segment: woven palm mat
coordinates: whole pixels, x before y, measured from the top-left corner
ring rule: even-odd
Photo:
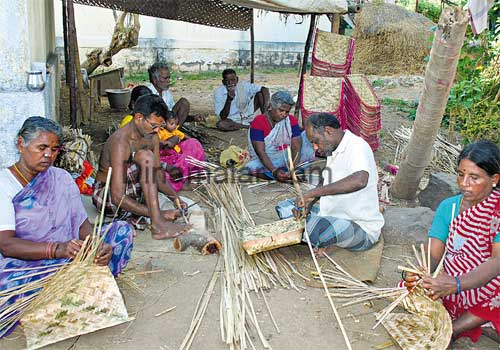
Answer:
[[[406,298],[411,300],[408,311],[411,313],[391,313],[382,323],[391,336],[403,350],[446,350],[452,335],[452,322],[448,312],[439,301],[433,301],[426,297],[412,293]],[[415,309],[411,306],[415,304]]]
[[[340,104],[342,92],[343,79],[341,78],[324,77],[316,76],[306,76],[304,80],[303,99],[303,108],[310,111],[317,111],[332,112],[337,110]]]
[[[47,303],[36,309],[29,311],[21,320],[26,338],[28,349],[35,349],[73,337],[131,321],[129,317],[121,294],[113,276],[107,266],[102,267],[93,265],[82,265],[81,269],[86,269],[81,278],[77,279],[70,290],[62,290]],[[70,273],[76,273],[73,269]]]
[[[319,30],[317,32],[315,49],[314,53],[314,57],[322,61],[335,64],[345,64],[349,48],[349,38],[350,37]]]

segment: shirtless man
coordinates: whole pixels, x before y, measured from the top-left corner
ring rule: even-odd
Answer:
[[[148,87],[156,94],[162,97],[168,108],[171,111],[177,116],[180,126],[187,121],[202,121],[204,120],[203,116],[197,115],[193,116],[189,115],[190,107],[189,101],[185,98],[180,98],[176,103],[169,88],[170,84],[170,70],[167,64],[163,62],[155,62],[148,70],[150,83]]]
[[[155,95],[147,95],[139,98],[134,105],[133,120],[113,133],[106,142],[101,153],[99,168],[94,186],[93,201],[98,209],[102,208],[104,189],[109,167],[113,168],[112,172],[110,190],[110,197],[106,199],[105,208],[107,214],[117,214],[123,218],[151,217],[151,230],[153,239],[162,239],[175,237],[187,231],[191,226],[173,223],[174,220],[180,216],[180,210],[160,210],[158,192],[164,193],[169,199],[185,208],[186,204],[180,200],[176,193],[165,181],[164,175],[159,162],[159,143],[157,132],[165,123],[164,117],[167,113],[167,107],[161,98]]]

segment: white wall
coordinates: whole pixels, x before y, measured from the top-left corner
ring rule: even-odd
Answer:
[[[30,53],[31,61],[45,62],[55,50],[55,36],[54,15],[53,0],[31,0],[27,2],[28,8],[28,16],[30,44]],[[60,3],[60,0],[56,1]]]
[[[0,0],[0,46],[2,50],[0,57],[0,169],[10,165],[17,160],[17,151],[15,147],[15,136],[23,123],[28,117],[37,115],[57,119],[55,114],[58,89],[57,80],[57,61],[54,61],[54,31],[51,14],[53,7],[52,0]],[[29,92],[26,87],[27,71],[31,69],[31,63],[35,61],[51,63],[50,69],[52,73],[46,88],[40,92]],[[53,60],[47,61],[50,57]]]
[[[206,26],[145,16],[140,16],[141,27],[139,36],[140,42],[139,47],[153,46],[161,48],[180,49],[248,50],[250,37],[249,32],[222,29]],[[298,43],[305,43],[309,26],[309,17],[303,18],[299,16],[289,16],[287,21],[280,20],[280,14],[256,10],[255,15],[255,33],[256,47],[261,42],[267,42],[291,44],[296,48]],[[112,10],[96,7],[75,4],[75,18],[79,45],[83,54],[87,48],[103,47],[109,44],[113,32],[114,22]],[[54,1],[56,34],[58,46],[62,46],[62,6],[60,1]],[[330,21],[324,16],[320,16],[320,29],[330,30]],[[214,54],[207,51],[197,54],[201,56]],[[80,59],[85,60],[82,53]],[[201,57],[193,57],[195,61]],[[187,52],[190,56],[193,52]],[[207,60],[213,60],[207,56]],[[187,56],[182,54],[183,59]]]

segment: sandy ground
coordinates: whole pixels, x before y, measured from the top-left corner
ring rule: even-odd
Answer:
[[[120,284],[128,310],[135,320],[129,323],[64,341],[45,348],[50,350],[125,349],[148,349],[173,350],[179,347],[189,327],[197,303],[213,273],[221,269],[218,255],[202,256],[192,249],[179,253],[174,250],[170,241],[153,241],[148,230],[140,232],[136,240],[132,258],[127,269],[128,275],[132,277],[143,292],[139,293],[126,284]],[[265,336],[275,350],[324,349],[345,349],[344,340],[322,289],[307,287],[300,292],[278,288],[267,291],[266,296],[279,327],[280,333],[274,327],[261,297],[253,296],[255,308]],[[373,330],[375,312],[386,306],[387,302],[360,305],[339,310],[354,350],[373,349],[391,340],[382,326]],[[191,349],[217,350],[229,348],[221,342],[219,332],[219,311],[220,289],[217,285],[212,296],[205,316]],[[274,206],[277,201],[290,196],[281,184],[268,185],[265,191],[247,194],[245,199],[248,208],[258,223],[276,220]],[[217,87],[218,80],[208,81],[178,81],[174,90],[174,96],[186,96],[192,103],[193,111],[200,113],[211,113],[211,91]],[[401,256],[411,256],[410,247],[385,244],[376,286],[393,286],[399,278],[396,266],[401,263]],[[376,153],[377,162],[391,161],[394,153],[387,133],[402,124],[412,124],[394,108],[383,107],[383,119],[382,146]],[[94,135],[96,152],[105,138],[107,128],[114,121],[119,121],[125,112],[111,111],[104,103],[99,112],[97,122],[83,129]],[[275,91],[281,88],[296,91],[298,77],[292,74],[275,74],[264,77],[257,75],[257,81]],[[314,269],[305,245],[280,249],[306,276]],[[246,143],[245,132],[224,133],[211,131],[213,141],[205,147],[226,148],[229,142],[242,145]],[[410,100],[418,97],[421,86],[385,89],[379,92],[380,97],[402,98]],[[478,344],[462,341],[455,344],[452,349],[500,349],[498,344],[483,336]],[[19,328],[5,340],[0,341],[0,349],[8,350],[24,348],[24,336]],[[174,306],[174,310],[161,316],[155,315]],[[257,349],[263,348],[255,336],[253,340]],[[182,193],[197,200],[190,191]],[[397,349],[393,344],[384,349]],[[149,274],[141,273],[156,270],[160,271]]]

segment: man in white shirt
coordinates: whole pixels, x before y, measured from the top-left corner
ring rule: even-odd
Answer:
[[[170,70],[167,64],[163,62],[155,62],[148,70],[150,83],[148,86],[154,94],[161,96],[170,111],[171,111],[177,116],[180,126],[187,121],[202,121],[203,117],[198,115],[194,116],[189,116],[190,106],[189,101],[185,98],[180,98],[176,103],[169,89],[170,83]]]
[[[243,127],[248,127],[248,124],[254,119],[255,113],[259,109],[263,114],[269,103],[270,95],[269,90],[265,87],[247,82],[239,82],[236,72],[232,69],[225,69],[222,74],[222,85],[217,88],[214,94],[214,106],[215,114],[220,116],[221,120],[217,123],[217,127],[223,131],[237,130]]]
[[[327,156],[326,165],[322,171],[322,182],[315,188],[303,193],[303,200],[296,197],[295,204],[299,211],[293,210],[296,215],[300,214],[300,209],[308,212],[312,207],[311,214],[307,219],[307,229],[312,245],[316,248],[318,253],[333,245],[355,251],[369,250],[378,240],[385,220],[379,210],[379,204],[377,188],[378,175],[373,153],[369,145],[361,138],[353,134],[349,130],[343,131],[338,120],[334,115],[325,113],[311,115],[306,122],[306,134],[315,149],[321,151]],[[277,209],[281,217],[286,216],[292,210],[281,208],[281,204]],[[319,207],[312,205],[319,200]]]

